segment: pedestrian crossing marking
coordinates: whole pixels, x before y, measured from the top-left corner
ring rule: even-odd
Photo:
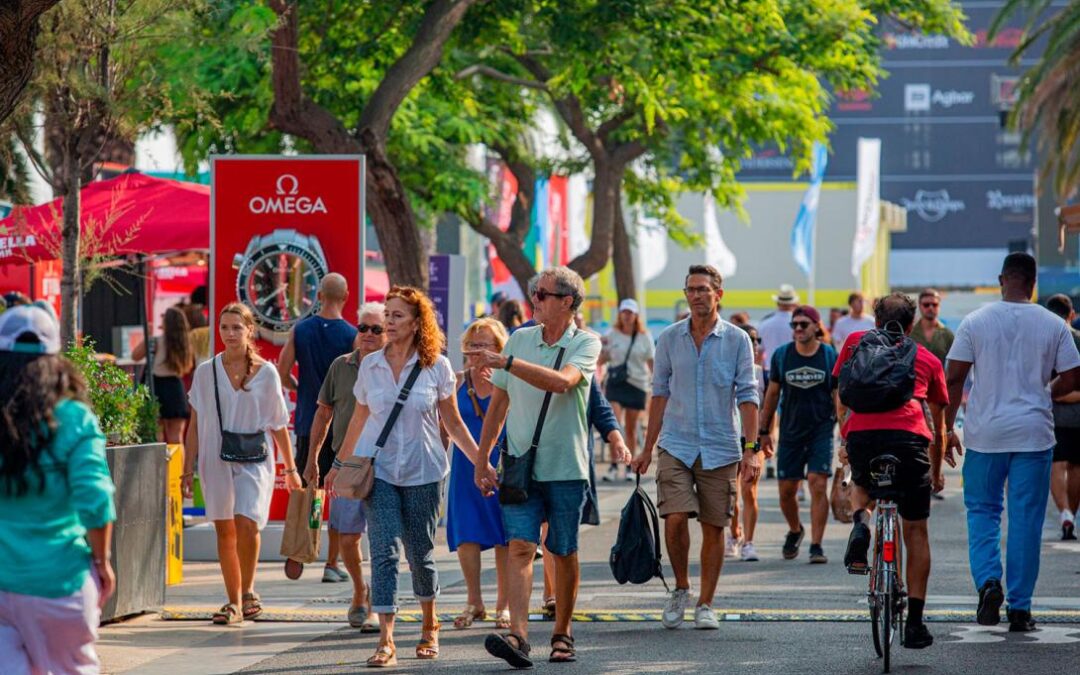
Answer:
[[[869,611],[845,609],[763,609],[716,609],[716,615],[720,621],[733,622],[869,622]],[[264,606],[264,613],[256,621],[277,622],[346,623],[346,610],[341,608],[327,609],[315,607],[278,607]],[[573,616],[573,621],[582,623],[657,622],[661,621],[661,611],[629,609],[576,612]],[[163,608],[161,619],[168,621],[209,621],[217,608],[209,605],[173,605]],[[974,621],[974,612],[970,610],[933,609],[924,611],[924,619],[929,622],[944,623],[970,623]],[[1041,624],[1080,624],[1080,610],[1064,610],[1043,613],[1035,612],[1033,618]],[[398,613],[396,620],[403,623],[419,623],[423,620],[419,610],[405,610]],[[965,633],[958,633],[962,641],[997,641],[995,634],[973,635],[969,639],[964,638]],[[552,621],[553,617],[544,614],[538,609],[529,615],[529,621]],[[440,622],[452,623],[456,613],[443,613],[438,616]],[[1058,637],[1067,642],[1075,641],[1063,634]],[[687,610],[686,618],[692,620],[692,611]],[[493,619],[489,619],[476,624],[493,623]]]

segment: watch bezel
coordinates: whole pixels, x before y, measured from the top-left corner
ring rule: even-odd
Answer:
[[[319,308],[318,299],[314,298],[311,307],[304,313],[287,321],[274,320],[263,313],[248,291],[248,285],[250,276],[261,262],[273,255],[284,254],[299,258],[308,264],[316,278],[316,286],[329,272],[326,263],[320,255],[321,249],[315,240],[308,247],[298,242],[267,242],[265,236],[262,242],[245,254],[237,273],[236,284],[236,297],[253,312],[262,338],[274,344],[284,344],[290,330],[298,322],[317,312]]]

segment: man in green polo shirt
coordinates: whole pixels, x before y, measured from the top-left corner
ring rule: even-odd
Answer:
[[[947,355],[954,341],[954,333],[939,320],[941,298],[940,294],[935,288],[927,288],[920,292],[918,300],[921,317],[911,334],[911,338],[917,343],[923,346],[936,356],[944,368]]]
[[[489,634],[484,645],[490,653],[519,668],[531,666],[528,641],[528,612],[532,586],[532,567],[543,521],[549,523],[545,544],[556,563],[556,613],[550,660],[560,662],[576,660],[571,624],[579,582],[578,530],[588,484],[587,409],[591,381],[601,349],[598,336],[575,327],[574,317],[584,298],[584,282],[576,273],[562,266],[541,271],[532,296],[544,324],[515,331],[501,354],[488,351],[468,353],[493,370],[494,392],[486,415],[480,441],[481,453],[490,453],[505,421],[509,453],[520,457],[530,448],[546,393],[552,393],[538,446],[526,503],[502,506],[503,522],[510,549],[509,574],[510,634]],[[499,480],[493,467],[482,462],[475,469],[476,485],[487,495],[493,494]],[[563,356],[558,369],[553,368],[561,350]]]

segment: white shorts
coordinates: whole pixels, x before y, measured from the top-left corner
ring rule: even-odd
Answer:
[[[100,616],[98,606],[99,590],[92,571],[80,590],[71,595],[58,598],[46,598],[0,591],[0,670],[7,675],[28,675],[40,673],[59,673],[74,675],[97,675],[100,671],[100,664],[94,648]]]
[[[273,466],[270,461],[255,463],[224,462],[214,455],[205,459],[200,455],[199,470],[201,487],[205,501],[206,517],[210,520],[231,520],[239,514],[255,522],[260,530],[267,525],[274,484]]]

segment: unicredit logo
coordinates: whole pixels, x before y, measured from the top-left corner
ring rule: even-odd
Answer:
[[[291,215],[326,214],[327,210],[320,196],[312,197],[300,194],[300,185],[298,180],[293,174],[283,174],[277,178],[275,185],[275,194],[271,196],[253,196],[249,202],[249,210],[255,214],[280,214]]]

